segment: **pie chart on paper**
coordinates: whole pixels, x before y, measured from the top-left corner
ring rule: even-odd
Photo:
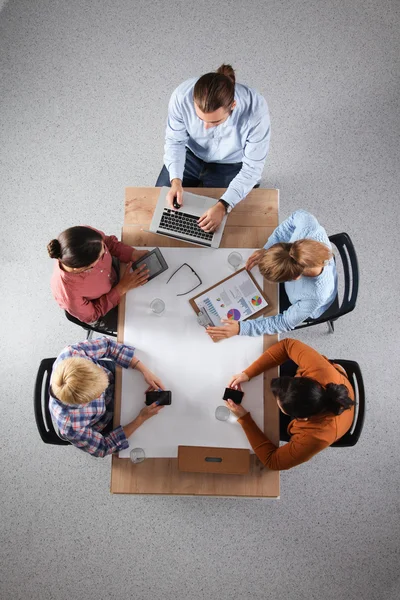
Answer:
[[[239,310],[235,309],[230,309],[227,314],[227,318],[231,320],[239,320],[241,316],[241,314]]]
[[[252,297],[251,302],[253,306],[259,306],[262,302],[262,300],[260,296],[256,295],[257,296]]]

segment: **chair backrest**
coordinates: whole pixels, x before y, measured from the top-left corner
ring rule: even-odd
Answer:
[[[354,246],[348,234],[346,233],[340,233],[329,236],[329,239],[336,247],[340,257],[343,269],[344,283],[344,289],[341,303],[339,303],[339,292],[334,302],[321,316],[315,319],[308,319],[303,323],[295,327],[295,329],[300,329],[314,325],[336,320],[340,317],[352,311],[355,307],[358,294],[359,282],[359,270],[357,258]],[[336,255],[335,260],[338,260]],[[281,287],[280,294],[282,294]]]
[[[341,438],[332,444],[331,447],[347,447],[354,446],[357,442],[361,434],[363,428],[365,417],[365,392],[363,379],[360,367],[357,362],[340,359],[336,359],[331,362],[339,364],[344,368],[354,391],[354,395],[356,403],[353,424],[349,431]]]
[[[56,432],[51,417],[49,407],[49,387],[51,374],[53,365],[56,359],[54,358],[48,358],[42,360],[40,364],[36,379],[34,393],[34,411],[37,427],[40,435],[44,443],[58,445],[71,445],[68,441],[61,439]]]
[[[348,234],[344,232],[330,236],[329,237],[330,242],[335,245],[341,258],[343,268],[344,280],[344,289],[342,301],[339,307],[336,318],[352,311],[355,307],[358,294],[359,282],[359,270],[357,257],[354,246]]]
[[[102,327],[101,325],[91,325],[81,321],[73,316],[65,310],[64,312],[67,319],[71,322],[82,327],[86,331],[90,331],[112,336],[117,338],[117,332],[110,330],[107,326]]]

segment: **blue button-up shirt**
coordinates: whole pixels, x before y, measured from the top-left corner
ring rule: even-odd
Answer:
[[[205,129],[204,123],[197,115],[194,108],[193,91],[197,78],[193,78],[179,85],[172,95],[169,103],[165,146],[164,163],[169,172],[170,179],[183,178],[186,152],[186,146],[200,159],[209,163],[242,163],[242,167],[237,176],[233,179],[222,198],[233,207],[245,197],[260,180],[262,172],[268,152],[270,137],[270,118],[266,100],[255,90],[241,84],[235,84],[235,96],[236,106],[227,120],[215,127]]]
[[[296,280],[285,282],[285,290],[292,305],[282,313],[275,316],[258,318],[241,322],[240,327],[240,335],[248,335],[253,336],[286,332],[293,329],[308,318],[318,318],[331,306],[337,294],[338,287],[336,265],[333,257],[324,266],[320,275],[313,277],[303,276]],[[292,243],[301,239],[311,239],[324,244],[330,249],[332,248],[329,238],[325,230],[313,215],[304,210],[297,210],[287,219],[277,227],[263,248],[267,249],[279,242]]]
[[[123,368],[128,368],[134,355],[134,348],[116,342],[103,336],[103,338],[82,342],[65,348],[58,357],[53,366],[53,371],[62,360],[73,357],[85,358],[98,364],[106,373],[109,379],[109,385],[101,396],[86,404],[80,405],[67,405],[50,395],[49,407],[52,418],[59,431],[60,435],[79,448],[97,457],[102,457],[130,447],[121,425],[105,436],[102,432],[113,417],[114,385],[114,375],[111,369],[107,369],[104,362],[100,364],[98,360],[110,359]]]

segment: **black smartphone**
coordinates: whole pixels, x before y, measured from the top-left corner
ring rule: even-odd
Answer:
[[[152,391],[146,392],[146,397],[145,403],[148,407],[155,402],[157,402],[161,405],[171,405],[171,391],[166,391],[160,390],[162,391]]]
[[[244,394],[244,392],[242,391],[231,388],[226,388],[224,393],[223,400],[228,400],[228,399],[232,400],[235,404],[241,404]]]

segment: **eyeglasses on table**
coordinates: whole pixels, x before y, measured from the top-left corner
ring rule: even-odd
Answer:
[[[169,278],[166,283],[167,285],[175,275],[184,267],[188,267],[197,278],[199,282],[197,285],[186,292],[182,293],[176,294],[178,296],[182,296],[186,295],[190,293],[196,289],[201,285],[202,285],[202,281],[201,279],[194,269],[187,263],[184,263],[174,271]]]

